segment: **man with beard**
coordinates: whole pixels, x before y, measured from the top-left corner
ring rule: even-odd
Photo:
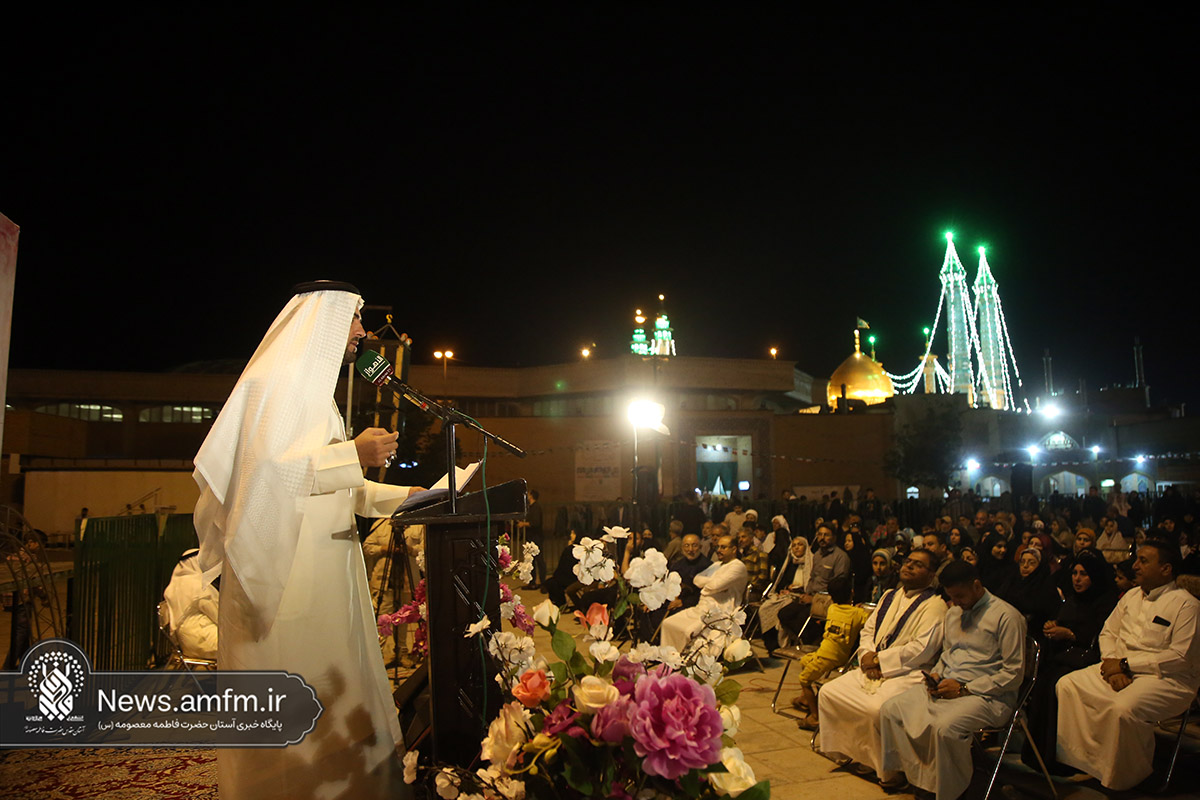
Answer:
[[[313,687],[324,709],[312,732],[300,743],[281,749],[223,749],[218,751],[219,788],[223,800],[330,796],[349,790],[357,797],[392,797],[402,787],[395,749],[402,738],[379,646],[355,516],[389,516],[412,489],[364,481],[363,468],[387,466],[395,455],[397,434],[371,427],[349,441],[332,395],[342,365],[353,362],[363,336],[360,293],[350,284],[322,281],[299,285],[250,360],[196,456],[194,477],[201,493],[194,515],[205,581],[221,576],[218,659],[221,670],[277,670],[297,674]]]
[[[857,653],[860,668],[849,672],[824,685],[818,697],[821,726],[821,749],[828,754],[839,754],[874,770],[882,782],[885,778],[880,741],[880,709],[885,701],[923,682],[921,670],[926,669],[936,660],[941,643],[941,623],[946,613],[946,605],[932,587],[936,560],[927,550],[918,549],[910,553],[900,568],[900,586],[885,593],[863,628]]]

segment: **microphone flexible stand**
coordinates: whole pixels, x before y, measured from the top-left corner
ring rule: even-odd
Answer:
[[[524,458],[527,454],[522,449],[502,437],[483,428],[472,418],[453,408],[437,403],[406,383],[396,381],[398,394],[424,412],[442,421],[446,435],[447,469],[450,514],[457,514],[456,457],[456,425],[460,424],[479,433],[518,457]]]

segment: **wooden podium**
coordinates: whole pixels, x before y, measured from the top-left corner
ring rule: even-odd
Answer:
[[[432,505],[397,512],[392,520],[405,525],[426,525],[425,565],[429,648],[428,671],[434,761],[466,767],[477,757],[489,723],[500,710],[502,689],[496,682],[490,656],[480,653],[484,636],[464,638],[464,630],[486,613],[491,622],[490,631],[499,631],[501,624],[496,549],[501,522],[525,518],[527,510],[526,481],[514,480],[482,491],[459,496],[454,504],[447,500]]]

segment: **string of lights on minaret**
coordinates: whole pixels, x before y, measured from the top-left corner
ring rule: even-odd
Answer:
[[[932,327],[925,329],[925,352],[913,370],[903,375],[888,374],[898,393],[914,393],[923,381],[927,392],[967,394],[970,406],[1014,410],[1016,406],[1013,382],[1018,389],[1023,385],[1012,347],[996,281],[988,264],[984,246],[978,249],[980,260],[973,288],[975,297],[972,303],[966,280],[966,272],[955,250],[952,233],[946,232],[947,249],[939,275],[942,287]],[[931,354],[944,311],[947,318],[948,370]]]

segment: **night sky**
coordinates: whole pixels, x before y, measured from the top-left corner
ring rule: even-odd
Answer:
[[[1108,4],[1023,15],[995,5],[935,13],[810,15],[781,4],[751,13],[732,4],[642,8],[614,3],[548,11],[440,3],[389,12],[313,17],[240,10],[114,12],[89,18],[65,12],[11,26],[5,31],[0,210],[21,226],[11,366],[159,371],[197,360],[248,357],[295,282],[327,276],[357,283],[369,303],[392,305],[421,362],[446,345],[470,365],[532,365],[576,360],[579,347],[596,341],[598,356],[626,353],[633,309],[665,292],[681,355],[759,358],[773,345],[802,369],[823,378],[850,352],[856,317],[870,322],[885,368],[907,373],[922,353],[921,327],[932,322],[948,228],[973,282],[977,245],[986,243],[1027,388],[1042,390],[1042,348],[1051,348],[1059,388],[1086,378],[1090,389],[1133,380],[1132,337],[1141,336],[1155,401],[1200,400],[1192,340],[1197,296],[1190,248],[1197,212],[1196,63],[1193,20]]]

